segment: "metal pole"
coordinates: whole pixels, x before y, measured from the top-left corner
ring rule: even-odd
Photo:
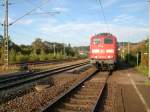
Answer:
[[[56,50],[55,46],[56,48],[55,42],[53,46],[54,50],[54,56],[56,56]]]
[[[149,71],[148,76],[150,80],[150,0],[148,2],[149,9],[148,14],[149,15],[148,18],[149,16],[148,22],[149,20],[148,28],[148,32],[149,36],[148,34],[149,38]]]
[[[130,55],[129,57],[130,53],[130,49],[129,42],[128,43],[128,64],[130,60]]]
[[[4,66],[7,67],[8,67],[9,61],[9,43],[8,30],[8,0],[4,0],[4,12],[5,10],[4,14],[5,12],[4,25],[4,58],[3,56],[4,60]]]
[[[66,55],[65,44],[64,45],[64,59],[66,59]]]
[[[124,60],[124,51],[125,53],[124,46],[124,41],[123,44],[123,62]]]
[[[137,54],[137,68],[139,64],[138,62],[139,60],[138,61],[139,55],[138,51]]]

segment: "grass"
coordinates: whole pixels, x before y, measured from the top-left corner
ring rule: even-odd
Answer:
[[[146,76],[148,76],[148,67],[141,65],[135,69],[137,69],[137,70]]]
[[[148,71],[149,73],[148,67],[140,65],[139,67],[136,67],[137,70],[146,76],[148,76]],[[149,86],[150,86],[150,80],[146,80],[144,83],[144,85]]]
[[[143,83],[147,86],[150,86],[150,80],[148,80]]]

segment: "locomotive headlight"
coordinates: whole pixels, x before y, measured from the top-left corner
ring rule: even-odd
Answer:
[[[112,56],[108,56],[109,59],[114,57]]]
[[[111,58],[111,56],[108,56],[108,58]]]
[[[114,53],[114,50],[112,49],[108,49],[107,48],[106,53]]]
[[[94,49],[93,48],[92,53],[99,53],[99,49]]]

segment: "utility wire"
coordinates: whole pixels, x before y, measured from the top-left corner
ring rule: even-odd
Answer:
[[[44,11],[40,6],[39,10],[40,8],[41,13],[34,13],[30,15],[32,15],[45,14],[49,14],[50,15],[55,13],[56,14],[60,14],[60,12],[58,11],[50,11],[48,12]],[[29,0],[26,0],[26,2],[29,2],[27,3],[33,6],[35,6],[35,4]]]
[[[25,0],[27,3],[33,6],[35,6],[35,4],[29,0]],[[39,9],[43,12],[46,12],[40,7]]]
[[[52,13],[60,14],[60,12],[56,11],[51,11],[47,12],[35,13],[29,14],[32,15],[36,15],[49,14],[54,14]]]
[[[28,15],[32,14],[31,13],[39,8],[40,8],[48,2],[51,0],[45,0],[45,2],[44,3],[39,5],[28,12],[26,13],[22,16],[18,18],[13,22],[8,25],[12,25],[19,21],[21,19]]]
[[[104,11],[104,10],[101,0],[98,0],[100,7],[102,11],[102,16],[103,14],[104,21],[106,25],[107,30],[109,33],[109,26],[107,21],[106,18]]]
[[[0,6],[4,7],[4,3],[0,3]],[[15,3],[8,3],[8,5],[13,5],[17,3]]]

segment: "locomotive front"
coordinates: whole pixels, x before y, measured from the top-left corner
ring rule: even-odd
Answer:
[[[90,52],[89,56],[91,60],[91,62],[92,64],[96,65],[97,68],[100,69],[113,70],[115,68],[117,61],[117,42],[116,37],[110,34],[106,33],[107,34],[100,34],[96,35],[91,38],[90,47]]]

